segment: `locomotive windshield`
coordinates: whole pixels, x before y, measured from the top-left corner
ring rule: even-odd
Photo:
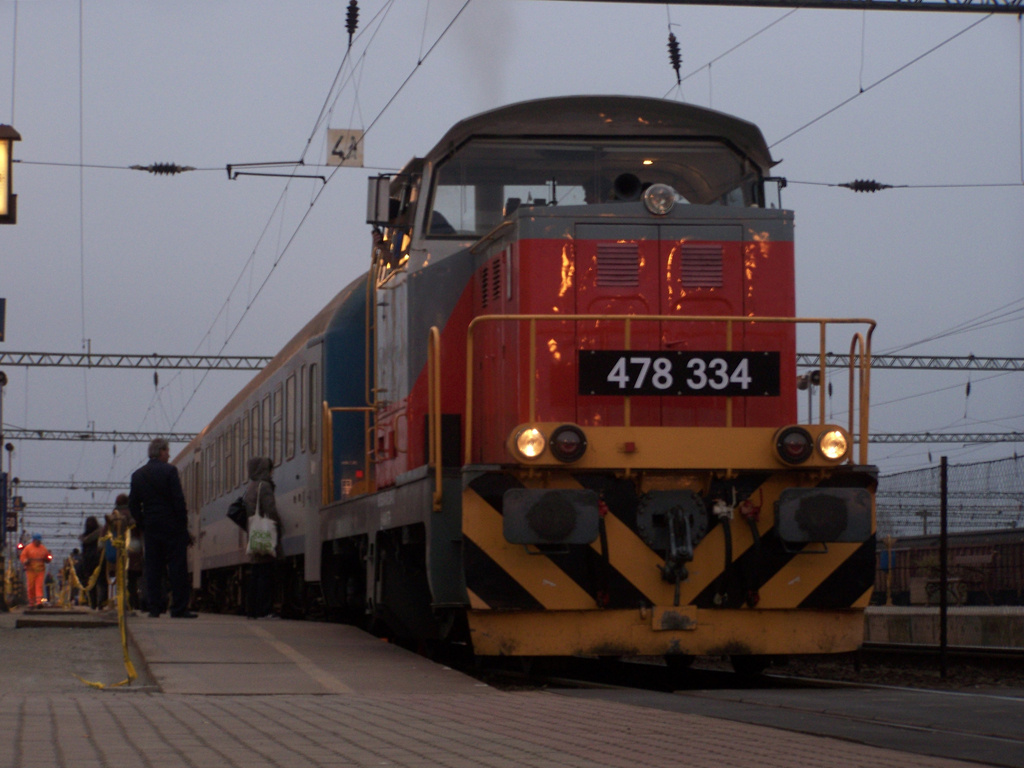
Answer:
[[[641,192],[653,183],[670,184],[687,203],[703,205],[751,206],[759,202],[760,173],[742,155],[723,143],[707,140],[663,142],[610,141],[601,143],[564,141],[472,139],[441,163],[435,175],[429,233],[431,237],[483,235],[500,222],[504,215],[519,205],[582,205],[640,199]]]

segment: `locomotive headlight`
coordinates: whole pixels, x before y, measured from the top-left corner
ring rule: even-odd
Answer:
[[[656,215],[664,215],[670,212],[676,203],[677,193],[670,185],[658,183],[652,185],[645,190],[642,197],[644,203],[649,212]]]
[[[849,447],[849,441],[845,433],[839,429],[832,429],[821,434],[818,439],[818,449],[821,455],[825,458],[832,461],[837,461],[843,458],[846,454]]]
[[[568,463],[578,461],[587,450],[587,440],[582,430],[574,425],[562,425],[555,429],[550,439],[549,444],[553,455],[560,461]]]
[[[521,456],[528,459],[532,459],[539,456],[544,452],[547,441],[542,433],[537,429],[533,427],[528,427],[519,431],[516,436],[514,442],[515,447]]]
[[[780,459],[787,464],[800,464],[806,461],[811,455],[813,451],[813,442],[809,433],[801,427],[793,426],[781,429],[776,435],[776,452]]]

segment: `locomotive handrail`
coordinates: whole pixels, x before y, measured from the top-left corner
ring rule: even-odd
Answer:
[[[860,442],[859,463],[867,464],[871,354],[871,338],[876,324],[874,320],[866,318],[808,318],[757,316],[715,316],[580,314],[496,314],[477,316],[470,321],[467,331],[466,366],[466,393],[464,449],[465,464],[472,463],[473,405],[473,339],[476,326],[485,322],[529,321],[529,421],[536,421],[536,321],[577,321],[594,322],[613,321],[624,322],[624,347],[630,350],[630,332],[632,322],[692,322],[725,324],[727,352],[733,350],[733,330],[735,324],[772,323],[819,326],[819,373],[821,382],[825,382],[826,330],[828,325],[867,325],[867,334],[856,333],[851,347],[850,364],[850,435]],[[858,373],[859,393],[859,434],[853,431],[853,386],[855,369]],[[826,407],[825,389],[822,385],[819,394],[819,423],[824,424]],[[624,426],[630,426],[630,396],[624,395]],[[726,395],[726,427],[732,427],[732,398]],[[853,350],[859,346],[860,356],[855,358]]]
[[[432,511],[439,512],[442,508],[441,411],[440,330],[435,325],[430,329],[428,341],[427,375],[428,393],[428,462],[435,468],[435,487],[432,498]]]
[[[869,375],[865,376],[865,369],[870,372],[870,338],[874,328],[873,324],[869,329],[867,339],[860,333],[856,333],[851,341],[850,350],[849,393],[849,431],[851,435],[855,434],[853,429],[854,419],[854,372],[855,366],[859,373],[858,382],[858,390],[862,397],[860,413],[861,420],[859,433],[862,437],[860,444],[860,464],[867,464],[867,437],[868,433],[867,416],[867,404],[870,400],[869,383]],[[824,387],[820,387],[821,411],[824,414]],[[860,365],[855,365],[854,358],[855,352],[858,348],[860,353]],[[824,381],[824,373],[820,380]]]
[[[334,485],[333,436],[333,414],[340,412],[364,412],[364,429],[368,437],[364,442],[364,476],[368,484],[372,486],[372,481],[369,471],[371,463],[370,456],[370,447],[371,443],[368,438],[370,430],[370,418],[375,409],[371,406],[343,407],[331,406],[325,399],[322,403],[322,444],[321,457],[322,465],[321,500],[322,506],[326,506],[334,501]]]

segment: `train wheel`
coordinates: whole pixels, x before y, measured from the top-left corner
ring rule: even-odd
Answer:
[[[730,663],[737,675],[746,678],[754,678],[760,676],[770,665],[771,661],[771,657],[762,655],[735,655],[730,657]]]

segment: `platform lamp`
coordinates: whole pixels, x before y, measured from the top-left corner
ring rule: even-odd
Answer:
[[[13,141],[21,141],[21,136],[13,127],[0,123],[0,224],[16,224],[16,196],[12,191],[11,173],[13,161]]]

